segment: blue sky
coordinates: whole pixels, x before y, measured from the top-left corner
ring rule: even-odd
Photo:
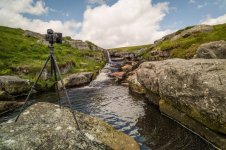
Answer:
[[[63,0],[22,0],[0,0],[0,25],[23,28],[42,33],[46,33],[46,28],[52,28],[57,31],[63,32],[64,35],[69,35],[76,39],[89,40],[94,42],[101,46],[106,48],[113,47],[132,45],[146,44],[151,43],[161,37],[176,30],[183,28],[187,26],[205,23],[211,25],[215,24],[226,23],[226,0]]]
[[[165,2],[169,3],[169,11],[164,19],[161,23],[161,28],[166,29],[177,29],[192,25],[199,24],[208,17],[212,17],[216,18],[217,17],[225,14],[226,12],[226,0],[170,0],[153,0],[151,3],[156,4],[160,2]],[[67,20],[74,19],[78,21],[83,21],[83,16],[84,12],[88,6],[93,6],[91,7],[100,6],[94,4],[94,5],[89,3],[88,0],[64,0],[64,2],[61,1],[63,0],[45,0],[45,5],[55,10],[50,11],[48,14],[40,16],[30,16],[28,17],[35,18],[40,18],[47,21],[51,19],[64,21]],[[106,0],[106,4],[108,5],[112,5],[118,1],[116,0]]]

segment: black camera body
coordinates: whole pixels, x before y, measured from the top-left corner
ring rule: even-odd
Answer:
[[[52,30],[53,29],[49,29],[48,28],[47,33],[45,36],[46,41],[47,41],[51,44],[57,43],[62,44],[62,33],[57,33]]]

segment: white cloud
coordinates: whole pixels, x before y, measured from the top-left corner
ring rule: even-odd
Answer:
[[[28,13],[34,15],[40,15],[48,12],[48,7],[45,7],[45,3],[41,0],[40,0],[35,3],[34,4],[33,0],[1,0],[0,2],[0,6],[1,10],[7,10],[13,13]]]
[[[0,0],[0,25],[25,29],[41,33],[46,33],[46,29],[51,28],[55,31],[62,32],[64,36],[68,35],[72,36],[77,39],[89,40],[105,48],[117,47],[120,46],[137,45],[151,43],[154,41],[171,32],[170,30],[161,30],[160,23],[171,8],[168,7],[168,3],[160,3],[153,5],[151,0],[118,0],[114,5],[110,6],[104,3],[106,0],[89,0],[90,3],[97,3],[102,4],[93,8],[88,7],[84,13],[84,19],[83,23],[72,20],[65,21],[55,20],[44,21],[40,19],[32,19],[25,17],[24,13],[35,15],[43,15],[49,12],[56,12],[57,10],[52,9],[45,6],[44,0]],[[79,28],[81,30],[79,33]]]
[[[213,25],[226,23],[226,14],[223,15],[216,18],[207,17],[207,19],[201,23],[204,24]]]
[[[159,3],[153,6],[151,0],[120,0],[112,6],[105,5],[107,4],[103,5],[93,8],[89,8],[85,11],[84,15],[84,19],[81,32],[74,37],[92,41],[97,44],[105,48],[108,48],[122,46],[135,45],[151,43],[160,38],[171,31],[167,30],[162,31],[160,28],[160,22],[162,21],[168,10],[168,3]]]
[[[106,0],[88,0],[86,1],[90,4],[105,4],[106,2]]]
[[[30,30],[41,33],[46,33],[47,28],[51,28],[54,30],[59,32],[63,32],[66,35],[73,35],[71,34],[76,32],[74,30],[78,29],[81,25],[82,24],[72,20],[64,22],[57,20],[44,21],[39,19],[31,19],[24,17],[23,13],[25,13],[33,15],[42,15],[47,13],[49,9],[49,8],[45,6],[45,4],[43,0],[39,0],[35,2],[33,1],[35,0],[1,0],[0,3],[0,25],[12,27],[15,27]]]

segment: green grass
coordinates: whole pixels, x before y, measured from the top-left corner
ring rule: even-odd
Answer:
[[[16,29],[0,26],[0,75],[17,75],[23,78],[31,79],[33,82],[36,77],[42,66],[49,54],[49,50],[47,46],[39,43],[37,39],[30,37],[24,37],[24,31],[20,29]],[[105,63],[101,60],[92,59],[96,57],[102,58],[102,53],[98,51],[82,50],[78,50],[66,44],[55,44],[55,53],[59,66],[66,64],[69,62],[74,62],[75,66],[69,73],[69,74],[73,73],[89,71],[95,72],[97,70],[102,68]],[[20,68],[28,70],[28,73],[19,73],[14,69],[20,69]]]
[[[226,24],[220,24],[222,25],[218,25],[214,26],[214,30],[211,32],[204,33],[200,33],[194,34],[190,36],[185,38],[181,38],[174,41],[168,40],[164,41],[156,46],[155,49],[158,50],[166,51],[170,51],[170,57],[173,58],[192,58],[196,52],[196,51],[201,44],[211,42],[213,41],[226,40],[226,33],[225,35],[226,28]],[[184,30],[179,30],[178,33]]]
[[[168,40],[166,40],[162,42],[155,46],[151,45],[134,46],[130,47],[125,47],[110,49],[110,51],[117,52],[135,52],[143,48],[145,49],[142,54],[142,58],[145,60],[150,60],[152,56],[151,57],[150,51],[155,50],[165,51],[169,51],[170,55],[170,58],[184,58],[188,59],[192,58],[195,54],[199,46],[202,44],[214,41],[225,40],[226,42],[226,32],[225,34],[226,28],[226,24],[219,24],[221,25],[217,25],[213,26],[214,30],[210,32],[204,33],[197,33],[190,36],[184,38],[180,38],[174,41]],[[186,30],[191,28],[195,26],[190,26],[183,29],[177,31],[176,34],[177,35]]]
[[[115,48],[109,49],[109,51],[116,52],[135,52],[141,49],[148,49],[153,45],[149,44],[148,45],[144,45],[136,46],[125,47]]]

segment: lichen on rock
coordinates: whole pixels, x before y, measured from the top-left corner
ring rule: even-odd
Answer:
[[[53,104],[49,103],[36,103],[24,111],[21,115],[16,123],[4,123],[0,125],[0,149],[66,149],[104,149],[139,149],[139,145],[130,137],[116,130],[105,122],[93,117],[77,112],[76,111],[76,116],[80,125],[81,131],[79,131],[75,123],[75,121],[71,112],[68,108],[64,108],[60,109],[58,105]]]

